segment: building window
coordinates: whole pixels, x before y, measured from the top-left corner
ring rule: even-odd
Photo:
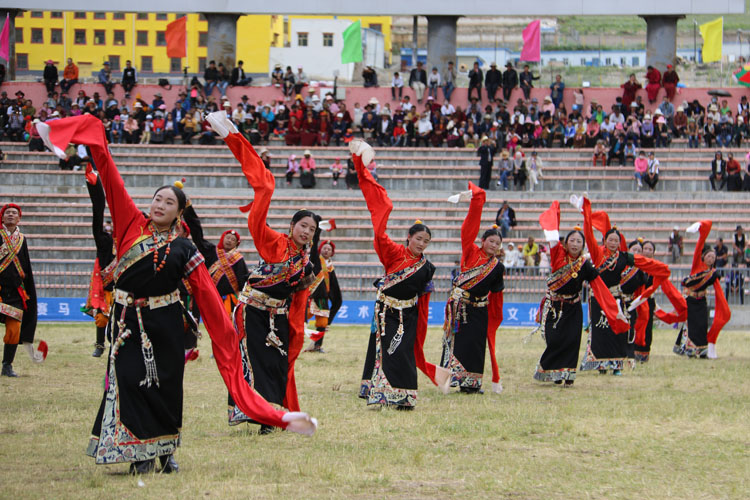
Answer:
[[[62,29],[56,29],[54,28],[50,30],[50,44],[62,44],[62,37],[63,39]]]
[[[159,21],[166,21],[167,19],[167,14],[165,13],[157,13],[156,16],[156,20]]]
[[[147,46],[148,44],[148,31],[137,31],[136,34],[136,45],[141,46]]]
[[[304,32],[299,32],[297,33],[298,41],[298,46],[303,47],[309,46],[308,45],[308,33]]]
[[[94,30],[93,41],[94,45],[105,45],[106,43],[106,39],[105,30]]]
[[[624,67],[626,64],[626,59],[625,57],[621,57],[620,60],[620,65]]]
[[[199,21],[205,21],[207,20],[204,14],[202,13],[197,14],[199,15]]]
[[[184,13],[176,13],[175,16],[175,20],[186,16],[188,14]]]
[[[138,13],[137,16],[137,20],[148,20],[149,13]]]
[[[610,57],[606,57],[608,58],[605,58],[605,65],[608,66],[612,65],[612,61]]]
[[[333,34],[331,33],[323,33],[323,46],[326,47],[332,47],[333,45]]]
[[[74,18],[77,19],[86,19],[86,12],[75,12],[74,14]]]
[[[24,29],[20,27],[16,27],[15,32],[15,42],[18,43],[24,43]],[[20,16],[15,16],[18,17]]]
[[[113,14],[113,20],[124,20],[125,18],[125,13],[120,12],[116,12],[114,13]]]
[[[586,60],[585,58],[581,58],[580,60],[580,64],[581,66],[585,66],[586,64]]]
[[[639,57],[633,57],[632,60],[632,66],[639,66]]]
[[[30,13],[30,17],[33,18],[43,18],[43,12],[41,11],[33,11]]]
[[[165,31],[157,31],[156,34],[156,45],[159,46],[166,46],[167,44],[166,42]]]
[[[125,31],[123,30],[114,30],[113,33],[113,44],[116,45],[124,45],[125,43]]]
[[[207,47],[207,42],[208,36],[207,32],[199,32],[198,45],[198,47]]]
[[[85,45],[86,43],[86,30],[84,29],[75,29],[74,32],[74,44],[79,45]]]
[[[140,70],[143,72],[153,72],[153,63],[152,56],[141,56],[141,66]]]
[[[41,28],[31,28],[31,43],[38,44],[43,44],[44,42],[43,33],[43,29]]]
[[[16,68],[20,70],[27,70],[28,68],[28,54],[22,53],[17,53],[16,56]]]
[[[569,64],[569,58],[563,58],[563,64],[566,66],[570,65]]]
[[[53,19],[59,19],[63,17],[63,15],[61,11],[54,11],[50,12],[50,17]]]
[[[110,67],[112,71],[120,71],[121,68],[120,63],[120,56],[118,55],[109,55],[108,59],[110,63]]]
[[[170,58],[170,72],[173,73],[177,73],[181,72],[182,68],[182,62],[181,58]]]
[[[199,57],[198,62],[199,65],[198,70],[200,72],[205,72],[206,66],[206,58],[204,57]]]
[[[382,32],[382,24],[380,23],[371,23],[370,25],[369,23],[369,28],[375,31],[383,33]]]
[[[93,17],[96,20],[106,20],[106,13],[102,12],[94,12]]]

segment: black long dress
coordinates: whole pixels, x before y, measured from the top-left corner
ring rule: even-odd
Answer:
[[[314,349],[320,350],[324,337],[335,317],[343,302],[341,290],[336,274],[334,265],[331,259],[325,259],[314,252],[311,256],[315,278],[310,287],[310,294],[308,308],[309,315],[315,318],[315,325],[317,333],[310,337],[314,344]]]
[[[647,275],[637,267],[633,266],[625,269],[622,274],[621,278],[620,287],[623,311],[630,323],[630,327],[627,338],[626,350],[628,359],[635,359],[635,348],[636,324],[638,316],[637,309],[627,313],[628,308],[636,297],[636,293],[646,282]]]
[[[689,357],[706,357],[708,345],[709,316],[708,305],[706,297],[707,290],[717,280],[721,278],[717,269],[711,268],[691,275],[682,280],[682,284],[687,290],[687,295],[685,299],[687,304],[687,329],[683,328],[678,335],[673,351],[679,355],[685,355]]]

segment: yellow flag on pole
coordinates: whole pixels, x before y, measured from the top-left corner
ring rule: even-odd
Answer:
[[[712,21],[700,25],[699,28],[703,39],[702,56],[704,63],[716,61],[720,61],[722,57],[723,37],[723,16]]]

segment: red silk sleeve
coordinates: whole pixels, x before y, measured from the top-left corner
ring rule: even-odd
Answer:
[[[363,163],[360,155],[351,155],[357,172],[360,187],[371,215],[374,232],[374,248],[387,272],[392,272],[394,267],[402,258],[406,249],[401,245],[394,243],[386,233],[389,216],[393,208],[392,202],[388,196],[385,188],[376,182],[369,171]]]
[[[705,242],[711,230],[712,225],[712,221],[708,220],[700,221],[699,238],[695,247],[691,269],[691,274],[695,274],[706,269],[706,267],[702,260],[702,254]]]
[[[635,325],[635,337],[634,342],[636,346],[645,346],[645,338],[646,328],[648,324],[649,316],[649,306],[647,301],[645,301],[636,308],[637,313],[637,317]],[[643,286],[639,290],[642,294],[643,290]]]
[[[436,378],[436,365],[426,361],[424,353],[424,344],[426,337],[429,314],[429,306],[430,294],[428,293],[419,297],[417,305],[418,309],[417,338],[414,347],[414,351],[416,366],[431,380],[433,384],[437,385]]]
[[[559,236],[560,210],[559,201],[553,201],[548,209],[540,215],[539,222],[545,233],[546,240],[548,233],[557,231]],[[563,245],[558,242],[549,241],[550,245],[550,263],[552,272],[556,271],[565,265],[565,260],[567,253]]]
[[[604,259],[604,255],[602,250],[599,246],[593,231],[593,225],[590,201],[589,199],[584,197],[582,210],[583,212],[583,231],[586,244],[588,248],[591,259],[595,267],[601,265]]]
[[[248,227],[257,250],[262,259],[267,262],[281,262],[287,258],[289,240],[287,236],[272,229],[266,224],[267,216],[271,200],[275,187],[275,180],[272,174],[265,166],[262,160],[248,141],[240,133],[233,133],[223,139],[241,165],[243,173],[254,192],[254,199],[248,215]]]
[[[670,313],[667,313],[661,309],[657,309],[655,312],[655,316],[660,320],[668,324],[672,324],[685,321],[687,318],[687,306],[685,298],[682,295],[672,283],[671,281],[667,279],[662,282],[661,286],[664,293],[674,308],[674,312]]]
[[[721,330],[731,318],[731,313],[721,285],[721,280],[717,279],[714,283],[715,299],[715,313],[712,325],[707,334],[707,339],[709,343],[715,344]]]
[[[482,212],[486,199],[486,194],[484,190],[469,182],[468,186],[472,193],[472,198],[470,204],[469,209],[461,228],[462,260],[460,269],[465,270],[476,265],[478,255],[481,251],[475,243],[478,234],[481,226],[481,220]]]
[[[489,297],[488,312],[488,323],[487,338],[492,371],[492,382],[497,384],[500,380],[499,369],[496,357],[495,347],[496,333],[503,320],[503,291],[490,293]]]
[[[589,282],[597,302],[601,308],[605,315],[613,332],[617,334],[623,333],[629,331],[630,327],[629,323],[617,318],[618,310],[618,305],[608,288],[598,275],[595,279]]]
[[[45,124],[48,128],[48,134],[44,133],[46,142],[51,145],[56,154],[65,156],[63,152],[70,143],[88,146],[91,152],[91,156],[99,172],[112,218],[114,234],[117,244],[118,255],[123,255],[141,234],[141,230],[146,223],[146,219],[130,197],[125,188],[124,183],[110,154],[103,124],[100,120],[89,114],[56,120]]]
[[[305,289],[294,294],[288,311],[289,339],[288,368],[286,394],[284,400],[284,406],[291,411],[299,411],[299,405],[297,395],[294,367],[297,358],[302,349],[304,341],[304,326],[307,301],[309,296],[309,290]]]
[[[597,211],[591,213],[591,217],[592,223],[593,228],[597,230],[604,236],[611,228],[611,223],[608,214],[604,211]]]
[[[659,261],[648,258],[640,254],[634,254],[634,263],[637,268],[654,277],[654,283],[648,288],[643,290],[639,297],[645,298],[649,297],[661,286],[662,282],[670,276],[671,272],[667,265]]]
[[[238,346],[239,337],[231,321],[224,308],[222,300],[205,266],[201,264],[187,277],[190,284],[202,318],[211,339],[213,353],[217,366],[227,388],[238,407],[248,416],[261,423],[286,429],[287,423],[283,422],[284,411],[277,410],[249,386],[245,380],[243,374],[242,363]]]

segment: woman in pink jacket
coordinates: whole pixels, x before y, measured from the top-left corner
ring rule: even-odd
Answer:
[[[648,170],[648,160],[645,151],[640,151],[639,156],[635,159],[634,163],[635,171],[634,176],[637,181],[637,190],[640,190],[643,185],[643,179],[646,174]]]

